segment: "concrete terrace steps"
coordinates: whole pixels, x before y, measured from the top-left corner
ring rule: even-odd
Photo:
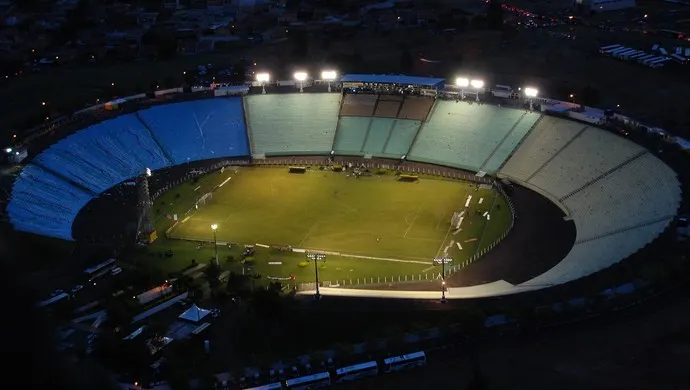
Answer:
[[[614,173],[639,158],[649,153],[646,149],[640,152],[622,162],[605,172],[590,180],[582,186],[572,191],[559,199],[559,201],[564,201],[581,191],[596,183],[598,181]]]
[[[549,165],[549,163],[553,161],[560,153],[566,149],[577,139],[590,127],[585,125],[579,132],[564,145],[545,162],[532,173],[525,181],[528,182],[532,179],[545,167]]]

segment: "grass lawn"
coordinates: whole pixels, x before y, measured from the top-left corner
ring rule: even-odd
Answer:
[[[346,173],[312,170],[304,174],[289,174],[287,167],[245,167],[213,173],[170,190],[155,201],[154,212],[160,239],[150,247],[150,251],[172,249],[175,254],[172,258],[154,259],[167,270],[176,270],[188,265],[192,258],[204,263],[213,256],[212,244],[199,245],[182,239],[212,241],[211,223],[218,224],[219,257],[224,267],[241,271],[239,260],[242,247],[227,248],[223,243],[260,244],[336,252],[341,255],[329,255],[325,264],[320,265],[320,280],[338,282],[369,278],[366,282],[390,281],[390,277],[425,278],[424,273],[438,274],[441,267],[432,265],[432,259],[446,253],[457,263],[462,263],[479,249],[488,246],[508,228],[511,217],[505,199],[492,189],[477,189],[470,183],[422,176],[417,183],[397,182],[393,174],[377,175],[355,179]],[[297,282],[313,282],[313,264],[302,269],[303,254],[258,247],[253,270],[265,276],[284,278],[294,275]],[[469,195],[471,199],[459,232],[451,230],[450,221],[453,212],[464,210]],[[223,186],[215,191],[211,200],[195,209],[196,200],[224,181]],[[176,214],[182,222],[172,230],[167,240],[162,233],[174,223],[168,217]],[[491,210],[489,221],[481,214]],[[235,260],[225,261],[231,255]]]

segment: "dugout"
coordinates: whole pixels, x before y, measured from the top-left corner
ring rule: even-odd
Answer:
[[[408,175],[402,174],[398,176],[398,181],[405,182],[415,182],[419,180],[417,175]]]

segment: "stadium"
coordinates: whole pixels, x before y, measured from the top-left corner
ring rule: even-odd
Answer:
[[[216,262],[226,257],[229,269],[245,271],[246,263],[230,264],[235,255],[251,253],[251,267],[268,279],[283,282],[309,295],[317,285],[322,295],[388,298],[438,299],[440,289],[448,299],[490,297],[543,289],[577,280],[618,263],[649,244],[670,227],[680,208],[682,193],[677,174],[651,151],[601,126],[612,113],[585,107],[561,109],[563,103],[539,97],[535,88],[485,88],[483,81],[460,78],[451,83],[438,78],[350,74],[339,77],[329,76],[314,81],[301,72],[290,82],[272,82],[266,73],[249,85],[167,90],[125,98],[84,110],[71,118],[76,131],[40,146],[27,146],[30,157],[15,178],[6,210],[6,218],[15,230],[69,241],[119,243],[144,241],[151,252],[171,251],[186,261],[199,255],[200,248]]]

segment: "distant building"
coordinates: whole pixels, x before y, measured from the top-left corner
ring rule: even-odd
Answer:
[[[636,6],[636,0],[574,0],[574,6],[580,13],[594,13],[632,8]]]

